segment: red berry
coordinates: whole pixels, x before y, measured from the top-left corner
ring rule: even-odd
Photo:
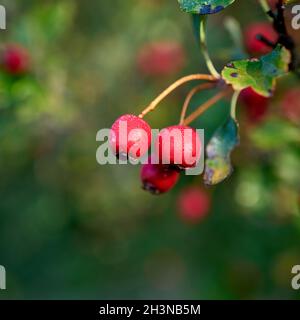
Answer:
[[[281,104],[282,113],[283,113],[285,117],[289,119],[291,121],[297,124],[300,124],[300,88],[293,88],[286,92],[286,93]]]
[[[198,187],[191,187],[182,191],[180,195],[178,200],[179,212],[181,217],[185,222],[192,223],[197,223],[207,216],[210,210],[211,206],[211,199],[209,193],[203,189]]]
[[[142,47],[138,55],[138,67],[140,72],[146,76],[151,76],[155,77],[172,75],[180,71],[184,64],[185,59],[185,55],[183,49],[181,45],[175,42],[167,41],[163,41],[161,42],[156,42],[148,44]]]
[[[110,145],[115,154],[123,158],[127,158],[129,157],[135,159],[139,158],[145,155],[149,148],[151,144],[151,127],[142,119],[134,115],[123,115],[115,121],[115,122],[112,126],[110,133]]]
[[[158,164],[152,164],[150,156],[148,164],[144,164],[141,169],[141,178],[143,185],[143,189],[148,191],[154,194],[161,194],[167,192],[175,186],[178,180],[179,176],[179,171],[174,167],[166,165]]]
[[[175,165],[183,169],[195,167],[197,163],[200,158],[201,152],[201,141],[198,134],[195,129],[187,126],[177,125],[179,126],[173,126],[163,129],[159,134],[157,138],[155,146],[157,155],[160,163],[164,164],[168,164]]]
[[[266,23],[262,22],[263,23],[255,23],[250,25],[246,28],[244,37],[245,39],[245,43],[246,47],[250,54],[264,54],[268,53],[272,51],[272,47],[269,46],[262,42],[261,40],[257,39],[257,36],[260,35],[264,36],[267,40],[275,44],[278,40],[278,35],[270,23]]]
[[[30,65],[30,59],[28,51],[23,47],[19,45],[15,44],[7,46],[3,53],[2,60],[2,65],[5,71],[10,74],[16,75],[20,75],[25,73],[29,71]]]
[[[258,94],[250,87],[242,91],[241,95],[241,99],[245,105],[246,107],[246,111],[247,117],[251,123],[255,124],[260,122],[264,119],[267,114],[268,109],[269,105],[269,98],[267,98]]]

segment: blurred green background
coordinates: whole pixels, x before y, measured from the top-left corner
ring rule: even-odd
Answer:
[[[202,177],[183,176],[174,190],[166,195],[155,197],[142,191],[138,168],[134,166],[99,166],[95,158],[98,145],[95,138],[100,128],[109,128],[117,117],[126,113],[138,113],[165,87],[181,76],[191,73],[206,72],[189,16],[181,12],[176,0],[52,1],[22,0],[1,0],[7,9],[8,31],[1,31],[1,48],[10,43],[18,43],[27,48],[33,62],[29,75],[15,78],[1,72],[0,81],[0,262],[7,269],[7,291],[0,291],[0,298],[87,299],[140,299],[144,298],[195,299],[300,298],[300,293],[291,289],[291,266],[300,263],[300,223],[299,214],[300,166],[299,127],[282,118],[277,108],[287,88],[300,86],[297,78],[291,75],[280,81],[268,120],[255,128],[248,124],[240,107],[242,145],[234,154],[235,172],[227,181],[207,191],[212,198],[212,207],[208,217],[199,224],[189,225],[179,217],[177,201],[180,193],[188,186],[203,186]],[[209,47],[219,68],[235,57],[236,52],[231,39],[224,25],[225,16],[234,16],[243,27],[254,21],[265,21],[264,14],[254,1],[238,1],[229,9],[211,18],[209,24]],[[149,42],[172,41],[180,44],[184,49],[187,63],[177,72],[169,76],[155,78],[143,75],[137,65],[138,51]],[[191,87],[187,85],[180,89],[162,104],[158,110],[147,118],[152,127],[160,128],[177,122],[185,95]],[[207,140],[228,114],[228,100],[214,107],[194,124],[199,128],[205,128]],[[195,108],[207,95],[201,95],[192,103]]]

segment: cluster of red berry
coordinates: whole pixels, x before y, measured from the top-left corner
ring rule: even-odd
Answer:
[[[145,189],[153,193],[158,194],[164,193],[170,190],[178,181],[180,169],[186,169],[196,164],[192,162],[184,161],[185,150],[195,150],[199,138],[195,131],[192,139],[184,144],[180,141],[173,140],[170,150],[164,150],[162,142],[165,136],[172,134],[173,130],[180,130],[184,136],[185,129],[192,129],[189,127],[180,125],[178,126],[172,126],[161,131],[155,142],[155,154],[150,157],[149,164],[142,165],[141,174],[141,178]],[[124,115],[118,119],[112,126],[110,144],[116,155],[134,158],[140,158],[147,152],[150,147],[151,141],[151,128],[142,118],[132,115]],[[183,65],[185,59],[184,55],[184,51],[179,43],[164,41],[146,44],[142,47],[138,55],[138,67],[140,72],[146,76],[159,77],[169,75],[178,72]],[[278,35],[270,23],[258,23],[250,24],[244,31],[245,46],[249,54],[256,57],[266,54],[272,50],[272,43],[275,44],[278,39]],[[241,91],[241,100],[245,106],[246,115],[250,124],[257,124],[266,118],[271,100],[258,94],[250,88]],[[294,89],[286,94],[281,104],[283,113],[286,117],[295,122],[299,121],[299,106],[298,100],[299,90]],[[120,122],[125,122],[128,129],[128,134],[120,140],[119,136]],[[181,164],[175,162],[175,156],[180,156],[183,161]],[[155,164],[151,160],[154,156],[159,163]],[[166,159],[169,159],[169,164],[164,164]],[[139,148],[133,148],[134,145]]]
[[[196,161],[199,157],[200,150],[197,149],[197,145],[201,146],[198,135],[195,130],[187,126],[173,126],[163,129],[157,137],[155,143],[155,153],[149,157],[148,163],[142,165],[140,175],[142,183],[144,189],[154,194],[162,194],[167,192],[175,186],[179,178],[181,169],[187,169],[195,166]],[[117,156],[138,158],[144,156],[150,147],[151,137],[152,139],[151,128],[148,123],[139,117],[132,115],[124,115],[115,121],[111,129],[110,140],[110,146]],[[183,190],[178,197],[178,210],[180,218],[185,222],[189,224],[195,224],[202,221],[206,217],[210,210],[211,206],[211,197],[207,190],[197,187],[192,186]],[[176,141],[177,134],[171,142],[169,149],[163,149],[163,138],[168,139],[174,130],[177,130],[183,134],[178,136],[182,141]],[[126,137],[120,137],[120,131],[121,123],[126,124],[128,133]],[[183,139],[187,130],[192,130],[192,139]],[[183,160],[179,163],[176,162],[176,155]],[[190,158],[190,154],[198,154],[196,158]],[[164,164],[165,160],[171,162],[168,164]],[[142,147],[144,145],[148,146],[146,148]],[[132,154],[132,150],[137,151]]]
[[[155,141],[155,152],[149,158],[148,163],[143,165],[141,169],[141,177],[144,189],[154,194],[162,194],[174,187],[178,180],[179,176],[181,170],[192,168],[196,166],[201,154],[201,142],[198,134],[195,129],[182,125],[176,125],[161,130]],[[130,157],[135,159],[144,157],[151,145],[152,137],[152,133],[151,128],[147,122],[140,117],[133,115],[123,115],[115,121],[111,128],[110,139],[110,145],[114,153],[119,157],[126,158]],[[126,125],[126,137],[121,131],[121,125]],[[169,141],[169,147],[166,149],[164,141]]]
[[[156,150],[155,155],[150,156],[147,164],[142,165],[140,175],[143,188],[148,191],[154,194],[162,194],[167,192],[173,188],[179,180],[181,168],[188,168],[190,163],[195,164],[189,159],[183,163],[175,165],[175,155],[184,156],[184,150],[195,149],[196,141],[199,135],[193,135],[193,139],[186,145],[173,141],[170,146],[170,150],[163,150],[162,140],[165,135],[168,136],[174,130],[178,130],[182,132],[189,127],[183,126],[173,126],[163,130],[156,140]],[[172,41],[160,41],[158,42],[148,43],[142,46],[138,53],[137,60],[138,71],[146,77],[158,78],[172,76],[181,70],[186,59],[184,50],[180,43]],[[110,140],[111,146],[115,153],[131,157],[133,156],[130,151],[135,143],[141,142],[140,138],[144,136],[147,150],[151,145],[147,143],[151,140],[151,129],[147,122],[140,118],[132,115],[124,115],[117,120],[112,127],[113,133]],[[177,205],[179,217],[185,222],[189,224],[195,224],[202,221],[206,217],[210,210],[211,206],[211,198],[208,191],[198,186],[192,186],[184,189],[180,192]],[[120,121],[125,121],[129,132],[138,128],[142,129],[147,135],[137,131],[133,138],[125,137],[123,146],[119,141],[118,135],[120,127]],[[163,160],[170,159],[170,165],[162,164]],[[136,154],[141,157],[140,149]]]

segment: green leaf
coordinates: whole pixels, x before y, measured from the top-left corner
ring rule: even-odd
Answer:
[[[291,59],[291,55],[289,51],[283,47],[278,45],[272,52],[258,59],[251,59],[235,61],[227,65],[222,72],[222,76],[226,83],[232,85],[235,90],[241,90],[250,87],[259,94],[269,98],[272,95],[275,88],[276,78],[285,74],[289,71],[289,66]]]
[[[202,14],[202,15],[218,13],[228,6],[232,4],[235,0],[178,0],[179,3],[182,10],[188,13],[198,14]]]
[[[207,156],[205,164],[205,169],[204,180],[205,184],[210,185],[214,185],[219,183],[226,179],[233,171],[230,156],[235,147],[239,145],[238,125],[234,119],[230,117],[223,126],[219,128],[208,144],[206,151]]]

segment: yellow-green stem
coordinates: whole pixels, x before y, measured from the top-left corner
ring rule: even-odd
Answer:
[[[259,2],[264,12],[266,13],[272,10],[271,9],[271,8],[267,0],[259,0]],[[269,20],[272,21],[272,18],[268,15],[267,15]]]
[[[206,39],[206,31],[207,17],[205,16],[206,17],[201,17],[200,22],[200,44],[203,55],[208,69],[212,76],[213,76],[216,78],[220,78],[220,75],[214,66],[209,54]]]
[[[236,90],[238,91],[235,91],[232,97],[231,104],[231,109],[230,113],[232,118],[237,121],[237,117],[236,112],[238,99],[241,91],[240,90]]]

